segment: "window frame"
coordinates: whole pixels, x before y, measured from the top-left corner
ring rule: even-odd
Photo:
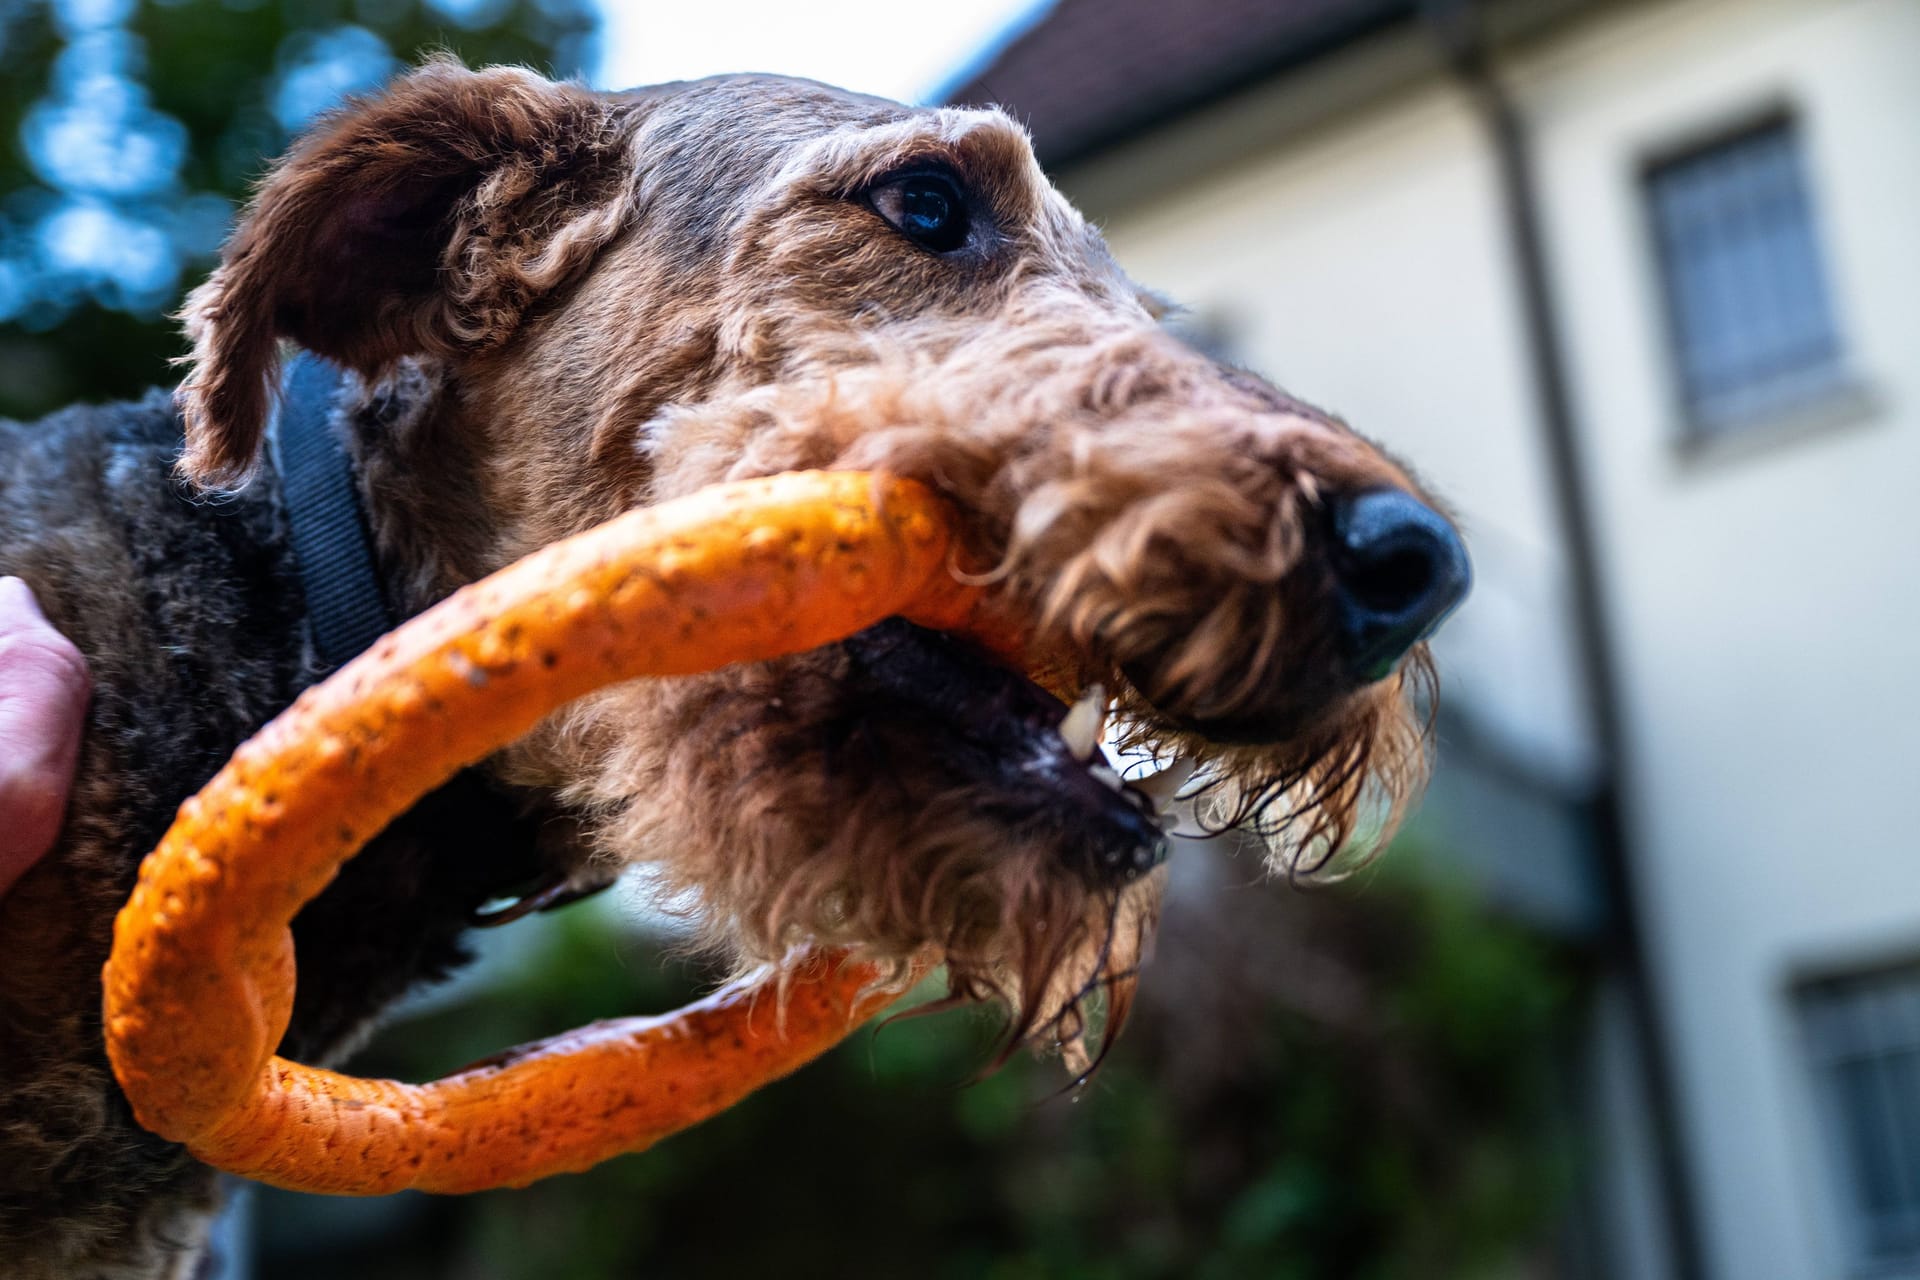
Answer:
[[[1866,416],[1874,406],[1855,375],[1834,269],[1815,183],[1811,137],[1804,112],[1787,100],[1773,99],[1643,150],[1633,171],[1633,195],[1644,238],[1651,305],[1657,310],[1665,395],[1676,417],[1675,445],[1684,456],[1696,456],[1746,448],[1750,443],[1837,426]],[[1730,413],[1704,413],[1687,360],[1689,339],[1677,300],[1678,278],[1655,193],[1660,175],[1776,132],[1785,132],[1790,142],[1816,284],[1825,310],[1826,334],[1834,353],[1823,371],[1812,373],[1800,391],[1755,389],[1755,405]]]
[[[1823,1161],[1825,1196],[1838,1237],[1843,1273],[1858,1280],[1910,1280],[1920,1276],[1920,1140],[1893,1154],[1899,1182],[1911,1184],[1908,1202],[1899,1207],[1912,1242],[1897,1255],[1875,1248],[1875,1216],[1886,1216],[1869,1204],[1859,1171],[1863,1153],[1856,1149],[1848,1094],[1838,1075],[1847,1064],[1876,1063],[1882,1066],[1902,1056],[1920,1055],[1920,956],[1804,977],[1790,986],[1790,1007],[1798,1041],[1800,1067],[1811,1093],[1811,1112]],[[1834,1025],[1849,1019],[1853,1045],[1822,1037],[1820,1024]],[[1905,1028],[1896,1026],[1887,1010],[1903,1004]],[[1865,1015],[1859,1006],[1877,1004],[1865,1034],[1860,1030]],[[1912,1125],[1920,1128],[1920,1105],[1916,1105]],[[1873,1042],[1864,1050],[1859,1041]]]

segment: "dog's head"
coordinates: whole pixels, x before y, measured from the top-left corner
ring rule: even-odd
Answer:
[[[440,523],[425,573],[429,595],[628,508],[729,478],[809,467],[879,468],[923,480],[954,499],[968,560],[1028,641],[1025,674],[941,638],[884,628],[818,657],[596,699],[536,737],[517,775],[557,785],[595,814],[610,848],[660,863],[739,950],[767,958],[808,937],[899,955],[937,944],[964,994],[1005,993],[1024,1010],[1019,1028],[1079,1032],[1079,996],[1104,984],[1123,992],[1151,924],[1162,793],[1178,783],[1198,823],[1263,829],[1279,869],[1317,871],[1363,827],[1384,836],[1425,772],[1417,688],[1430,677],[1423,639],[1466,590],[1460,539],[1406,471],[1337,420],[1179,343],[1157,324],[1160,308],[1114,265],[1099,237],[1044,178],[1018,125],[994,110],[920,110],[789,79],[739,76],[606,96],[509,69],[475,73],[441,62],[322,122],[274,171],[185,315],[196,344],[179,398],[188,429],[183,471],[203,483],[234,483],[253,466],[280,339],[296,342],[376,380],[400,372],[432,387],[429,407],[362,446],[424,512],[444,489],[470,509]],[[1114,786],[1092,744],[1100,735],[1180,771],[1143,786]],[[1072,718],[1063,702],[1096,691]]]

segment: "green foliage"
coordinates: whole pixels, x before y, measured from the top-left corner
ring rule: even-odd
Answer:
[[[585,0],[0,0],[0,294],[0,416],[33,417],[72,400],[124,398],[172,380],[167,362],[184,347],[166,313],[206,270],[239,202],[295,130],[314,113],[436,50],[449,50],[471,63],[516,62],[564,76],[580,72],[590,55],[597,10]]]
[[[1084,1092],[1069,1096],[1059,1064],[1022,1060],[977,1080],[993,1049],[993,1022],[983,1014],[949,1013],[888,1023],[695,1131],[582,1175],[456,1201],[414,1200],[402,1224],[316,1241],[296,1196],[268,1199],[265,1273],[296,1280],[309,1276],[602,1280],[619,1278],[777,1275],[940,1280],[1354,1280],[1501,1275],[1540,1249],[1573,1175],[1556,1112],[1555,1080],[1578,993],[1577,962],[1457,893],[1399,876],[1355,892],[1246,891],[1260,925],[1335,937],[1338,963],[1365,975],[1365,999],[1332,1021],[1228,991],[1235,1034],[1209,1049],[1181,1024],[1182,993],[1151,990],[1115,1056]],[[613,1012],[666,1008],[696,991],[700,976],[610,932],[599,917],[567,917],[542,950],[481,998],[390,1030],[359,1069],[423,1078],[522,1039]]]

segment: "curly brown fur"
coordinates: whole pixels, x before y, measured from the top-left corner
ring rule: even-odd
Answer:
[[[921,478],[955,498],[979,558],[1022,613],[1082,659],[1075,683],[1100,680],[1117,693],[1127,739],[1208,762],[1227,820],[1260,816],[1273,836],[1276,867],[1318,869],[1361,821],[1370,792],[1391,809],[1417,785],[1425,754],[1406,685],[1420,670],[1327,699],[1341,683],[1324,625],[1289,625],[1289,615],[1314,615],[1327,588],[1308,552],[1316,486],[1406,483],[1397,470],[1324,417],[1220,371],[1150,328],[1116,326],[1079,300],[1045,292],[984,327],[935,318],[865,343],[865,363],[670,413],[666,440],[694,442],[697,458],[655,453],[657,491],[809,466],[873,468]],[[662,868],[669,886],[696,896],[717,942],[767,961],[805,937],[857,942],[897,955],[931,939],[946,945],[957,990],[1005,995],[1025,1013],[1018,1032],[1050,1025],[1100,974],[1118,889],[1085,882],[1051,833],[1023,840],[980,813],[980,798],[945,780],[941,740],[912,725],[896,745],[841,676],[835,652],[669,686],[629,687],[590,701],[520,751],[560,753],[568,798],[603,813],[607,848]],[[1247,716],[1283,726],[1272,742],[1235,743],[1191,726]],[[880,745],[842,762],[815,742],[846,720]],[[1088,388],[1088,370],[1122,369],[1123,376]]]
[[[0,569],[27,577],[56,625],[87,655],[95,689],[74,797],[59,847],[0,899],[0,1273],[6,1280],[164,1274],[168,1258],[189,1269],[214,1195],[209,1171],[138,1126],[111,1078],[101,1045],[99,980],[115,912],[130,891],[139,858],[159,840],[180,800],[205,782],[243,738],[283,707],[317,674],[304,636],[303,609],[270,470],[244,496],[210,504],[172,480],[181,427],[163,395],[140,404],[71,410],[30,426],[0,422]],[[334,1060],[363,1032],[370,1016],[419,978],[446,972],[463,958],[458,938],[475,898],[503,890],[537,870],[527,825],[436,796],[381,836],[294,927],[303,962],[288,1052]]]
[[[0,508],[0,569],[26,576],[91,658],[100,691],[64,846],[0,906],[0,1275],[154,1276],[190,1256],[205,1209],[207,1172],[132,1124],[99,1053],[97,974],[113,909],[172,809],[248,733],[314,677],[272,472],[258,461],[281,342],[299,343],[352,371],[334,412],[354,460],[386,591],[408,614],[536,548],[621,512],[723,480],[806,467],[870,468],[922,480],[951,498],[964,523],[965,568],[993,585],[998,609],[1029,622],[1058,687],[1109,689],[1123,742],[1203,762],[1195,787],[1207,821],[1257,823],[1282,873],[1318,872],[1341,846],[1388,829],[1425,767],[1414,693],[1429,671],[1418,649],[1384,680],[1354,678],[1337,633],[1327,513],[1345,494],[1418,488],[1406,472],[1334,419],[1174,341],[1089,227],[1040,174],[1021,129],[996,111],[918,110],[801,81],[734,76],[616,96],[437,62],[323,122],[271,174],[184,318],[195,343],[174,420],[154,402],[0,434],[15,476]],[[534,873],[645,864],[734,964],[781,963],[797,943],[842,942],[886,961],[937,950],[958,1000],[1000,999],[1014,1011],[1009,1041],[1057,1046],[1085,1071],[1104,993],[1105,1041],[1123,1021],[1158,912],[1157,828],[1135,795],[1103,786],[1057,732],[1064,707],[997,661],[946,637],[888,623],[838,646],[769,663],[604,691],[563,711],[487,765],[492,785],[575,840],[461,830],[459,803],[425,804],[356,863],[299,921],[301,993],[288,1051],[337,1057],[393,994],[455,961],[460,923],[489,896]],[[971,212],[963,242],[938,251],[908,237],[898,217],[900,176],[946,174]],[[166,475],[184,429],[179,473],[194,485],[239,487],[194,498]]]

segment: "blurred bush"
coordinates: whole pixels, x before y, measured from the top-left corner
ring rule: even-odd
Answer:
[[[0,377],[0,416],[31,418],[70,401],[123,398],[172,381],[167,361],[184,347],[166,313],[206,270],[249,186],[296,129],[346,94],[369,89],[432,49],[449,49],[470,62],[518,62],[563,75],[578,73],[591,58],[598,8],[585,0],[0,0]]]
[[[1579,959],[1477,909],[1468,897],[1402,873],[1358,887],[1308,891],[1248,884],[1248,868],[1211,851],[1193,857],[1171,907],[1135,1022],[1091,1086],[1071,1096],[1058,1063],[1022,1060],[976,1081],[993,1048],[993,1019],[951,1012],[862,1032],[825,1060],[688,1134],[581,1175],[456,1201],[416,1197],[353,1205],[272,1194],[259,1203],[264,1275],[296,1280],[325,1277],[503,1280],[796,1275],[865,1280],[1143,1280],[1147,1278],[1349,1280],[1551,1273],[1551,1239],[1576,1167],[1558,1096],[1580,981]],[[512,1043],[615,1012],[669,1008],[697,992],[699,975],[589,913],[571,917],[507,979],[464,1004],[391,1028],[356,1065],[359,1070],[424,1079]]]

